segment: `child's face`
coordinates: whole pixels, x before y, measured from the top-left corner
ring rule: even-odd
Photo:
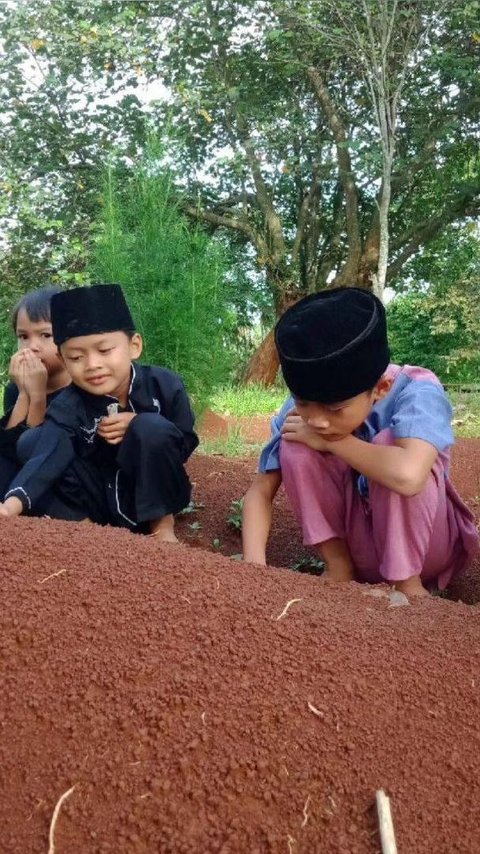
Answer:
[[[297,412],[306,423],[329,441],[339,440],[351,434],[361,426],[368,416],[374,404],[388,393],[392,381],[383,376],[371,391],[364,392],[348,400],[339,403],[325,404],[303,401],[296,398],[295,403]]]
[[[131,339],[123,331],[113,332],[81,336],[67,340],[60,348],[65,366],[75,385],[94,395],[108,395],[118,398],[123,407],[127,403],[132,361],[140,356],[142,351],[142,339],[136,332]]]
[[[25,310],[21,309],[18,314],[16,325],[16,333],[18,341],[18,350],[30,349],[42,362],[47,370],[49,377],[61,372],[64,370],[64,365],[59,355],[57,345],[54,343],[51,322],[42,320],[34,323],[29,317]]]

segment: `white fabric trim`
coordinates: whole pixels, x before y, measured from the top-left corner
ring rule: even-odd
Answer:
[[[115,481],[115,497],[118,514],[123,517],[130,524],[136,527],[137,523],[130,519],[121,511],[119,502],[118,487],[118,482],[119,478],[120,470],[117,470]]]
[[[32,507],[32,505],[31,500],[26,491],[21,487],[16,487],[5,494],[4,500],[10,496],[12,496],[19,497],[14,495],[18,492],[19,492],[23,493],[28,503],[28,507],[29,511]]]
[[[136,371],[134,363],[132,361],[132,377],[128,392],[128,402],[131,409],[135,414],[137,412],[136,411],[131,400],[130,401],[130,396],[135,378],[136,378]]]

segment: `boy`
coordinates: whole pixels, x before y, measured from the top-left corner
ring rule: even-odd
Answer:
[[[244,559],[265,564],[265,548],[270,527],[272,500],[282,480],[303,531],[304,544],[317,548],[326,564],[326,577],[339,581],[388,582],[407,595],[426,595],[425,585],[445,588],[452,576],[461,570],[479,546],[473,517],[448,480],[449,447],[453,442],[450,404],[438,379],[428,369],[390,364],[384,305],[371,293],[356,288],[339,288],[311,295],[299,301],[280,318],[274,334],[285,381],[292,395],[272,423],[273,437],[260,456],[260,471],[245,497],[243,529]]]
[[[154,534],[166,542],[177,542],[174,530],[174,515],[188,504],[192,490],[183,465],[199,442],[193,428],[194,419],[183,383],[179,376],[164,368],[133,364],[142,352],[142,339],[137,333],[120,285],[99,284],[66,291],[53,296],[51,304],[53,337],[73,383],[50,404],[43,426],[23,434],[18,444],[18,452],[25,464],[10,485],[0,509],[0,516],[15,516],[27,511],[33,514],[73,520],[89,519],[100,524],[108,524]]]

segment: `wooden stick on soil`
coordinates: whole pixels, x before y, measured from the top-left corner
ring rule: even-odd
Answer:
[[[66,569],[62,569],[57,572],[53,573],[42,579],[38,582],[42,584],[52,578],[55,577],[59,576],[61,574],[66,572]]]
[[[382,854],[397,854],[397,848],[396,844],[389,797],[385,793],[383,789],[376,791],[376,802],[379,826]]]
[[[49,845],[48,854],[55,854],[55,850],[54,835],[56,823],[58,818],[61,807],[63,803],[71,794],[75,790],[75,785],[68,790],[62,794],[58,801],[56,805],[53,813],[49,831]]]
[[[303,601],[299,598],[295,598],[288,601],[281,613],[276,617],[277,621],[285,617],[288,612],[288,611],[292,604]]]

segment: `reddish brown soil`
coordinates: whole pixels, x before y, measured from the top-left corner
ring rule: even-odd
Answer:
[[[203,414],[200,423],[200,431],[203,439],[210,439],[219,437],[226,438],[230,432],[237,432],[248,442],[255,444],[262,444],[268,440],[270,433],[270,418],[265,416],[242,417],[226,416],[220,415],[207,409]]]
[[[480,755],[478,734],[480,674],[480,608],[434,598],[405,607],[391,607],[381,588],[331,585],[311,576],[280,569],[251,567],[198,548],[166,545],[124,531],[42,520],[3,520],[0,634],[0,854],[46,854],[53,807],[64,792],[76,786],[60,810],[55,831],[55,854],[174,854],[270,852],[274,854],[377,854],[380,849],[373,803],[376,789],[383,787],[391,797],[399,854],[476,854],[480,849]],[[243,495],[255,463],[196,457],[189,468],[204,508],[182,519],[178,529],[188,543],[207,546],[218,537],[225,552],[241,551],[238,538],[225,524],[231,500]],[[479,495],[480,442],[464,441],[456,447],[453,476],[467,498]],[[301,549],[295,526],[279,497],[270,559],[287,566]],[[472,571],[468,589],[473,598],[479,586]],[[282,619],[277,618],[291,599],[297,599]],[[187,526],[197,519],[203,527],[197,531]]]

